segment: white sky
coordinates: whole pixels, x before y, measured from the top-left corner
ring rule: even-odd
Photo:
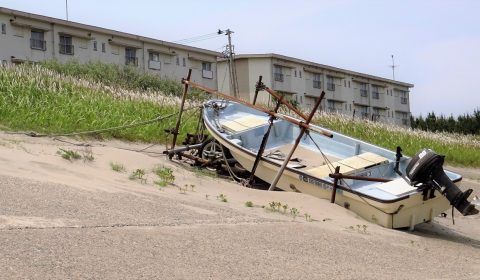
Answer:
[[[392,79],[391,55],[395,55],[395,63],[399,65],[395,72],[396,80],[415,84],[411,94],[411,110],[414,115],[425,114],[434,110],[436,114],[453,115],[472,113],[474,109],[480,109],[480,76],[480,1],[417,0],[389,1],[298,0],[294,1],[266,0],[223,1],[205,0],[162,1],[144,0],[131,1],[117,0],[68,0],[69,20],[168,41],[174,41],[212,33],[219,29],[230,29],[234,31],[233,40],[237,54],[248,53],[275,53]],[[65,19],[65,0],[0,0],[0,6],[53,17]],[[213,39],[192,43],[193,46],[219,51],[227,43],[224,35]]]

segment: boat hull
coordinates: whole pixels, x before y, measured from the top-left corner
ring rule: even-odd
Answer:
[[[422,193],[417,193],[396,201],[380,201],[370,198],[361,196],[355,193],[340,189],[337,189],[335,203],[354,212],[364,219],[387,228],[408,228],[413,229],[416,224],[432,221],[435,217],[446,210],[450,207],[450,202],[442,195],[437,192],[435,193],[436,197],[424,201]],[[333,187],[330,182],[324,181],[292,170],[287,167],[277,184],[277,188],[287,191],[292,191],[304,193],[323,199],[331,199]],[[212,127],[206,121],[206,127],[216,140],[229,150],[232,155],[242,166],[248,170],[252,169],[255,158],[255,154],[229,141],[218,134],[216,129]],[[254,176],[256,176],[267,182],[272,182],[280,167],[278,163],[266,159],[262,156]]]

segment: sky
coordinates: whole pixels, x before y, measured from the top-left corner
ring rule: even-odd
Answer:
[[[433,111],[437,114],[458,116],[480,108],[480,5],[480,1],[454,0],[393,1],[345,0],[298,0],[294,1],[268,0],[219,1],[209,0],[158,1],[148,0],[127,1],[121,0],[68,0],[68,12],[69,20],[173,42],[203,35],[215,33],[219,29],[229,29],[233,31],[232,38],[236,54],[275,53],[386,78],[392,78],[391,55],[395,55],[395,80],[415,84],[410,93],[411,111],[414,116],[424,115]],[[62,19],[66,18],[66,0],[0,0],[0,6]],[[227,42],[226,36],[219,35],[207,40],[193,42],[189,45],[220,52]]]

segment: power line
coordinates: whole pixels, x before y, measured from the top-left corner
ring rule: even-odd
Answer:
[[[183,39],[172,42],[175,43],[182,43],[184,44],[189,43],[206,40],[215,38],[221,36],[219,35],[222,35],[217,32],[213,33],[211,33],[197,36]]]

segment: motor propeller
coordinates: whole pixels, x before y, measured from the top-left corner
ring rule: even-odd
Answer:
[[[461,214],[465,216],[478,214],[480,212],[467,200],[473,189],[468,189],[467,191],[463,192],[455,185],[445,173],[443,168],[444,156],[439,155],[429,149],[423,149],[414,156],[408,165],[406,169],[407,176],[411,182],[411,185],[425,184],[425,185],[430,186],[440,191]]]

